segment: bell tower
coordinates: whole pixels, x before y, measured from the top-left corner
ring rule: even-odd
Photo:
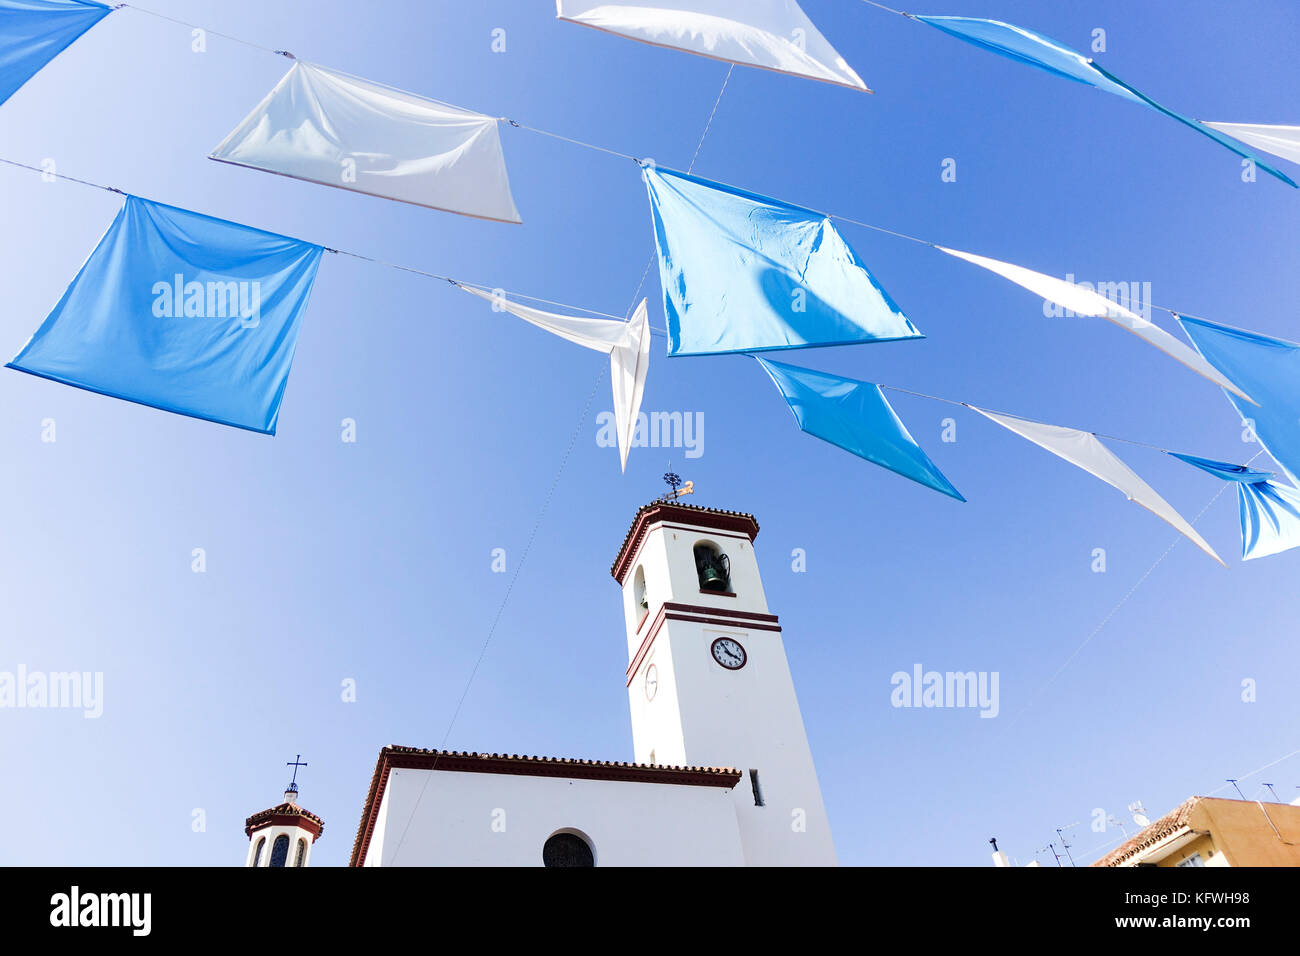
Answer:
[[[837,861],[816,773],[786,657],[780,623],[767,605],[753,544],[760,528],[752,515],[659,500],[639,509],[611,570],[622,588],[629,661],[626,672],[636,762],[672,765],[736,767],[745,775],[731,793],[749,866],[834,865]]]

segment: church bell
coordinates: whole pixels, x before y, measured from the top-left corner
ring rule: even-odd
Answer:
[[[706,548],[699,548],[696,552],[697,572],[701,589],[709,591],[726,592],[730,590],[729,570],[729,558],[724,554],[714,552]]]

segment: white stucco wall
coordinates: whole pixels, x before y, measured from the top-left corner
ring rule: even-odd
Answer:
[[[399,866],[467,865],[472,866],[541,866],[544,841],[558,831],[569,830],[581,832],[593,846],[597,866],[740,866],[745,862],[729,790],[713,787],[396,768],[391,771],[364,865]]]

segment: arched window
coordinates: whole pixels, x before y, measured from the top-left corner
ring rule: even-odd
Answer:
[[[643,610],[648,612],[649,605],[645,579],[644,567],[638,567],[634,577],[634,599],[636,604],[638,617]]]
[[[594,854],[591,845],[578,834],[571,832],[559,832],[547,839],[543,848],[543,863],[545,867],[595,867]]]
[[[253,864],[254,867],[259,867],[263,852],[265,847],[266,840],[265,836],[257,841]]]
[[[305,862],[305,858],[307,850],[307,843],[304,838],[300,838],[297,843],[294,867],[303,867]]]
[[[289,849],[289,836],[282,834],[276,838],[273,845],[269,863],[269,867],[275,868],[278,867],[282,868],[286,866]]]
[[[701,591],[731,593],[730,568],[728,557],[712,542],[702,541],[694,544],[693,551]]]

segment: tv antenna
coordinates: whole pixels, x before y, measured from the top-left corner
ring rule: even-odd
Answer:
[[[1070,853],[1071,844],[1068,843],[1063,832],[1079,826],[1078,822],[1061,827],[1057,827],[1055,830],[1068,859],[1070,860],[1072,866],[1078,866]]]
[[[1150,821],[1146,814],[1145,809],[1141,801],[1135,801],[1128,805],[1128,809],[1132,815],[1133,820],[1139,827],[1144,828],[1150,825]]]

